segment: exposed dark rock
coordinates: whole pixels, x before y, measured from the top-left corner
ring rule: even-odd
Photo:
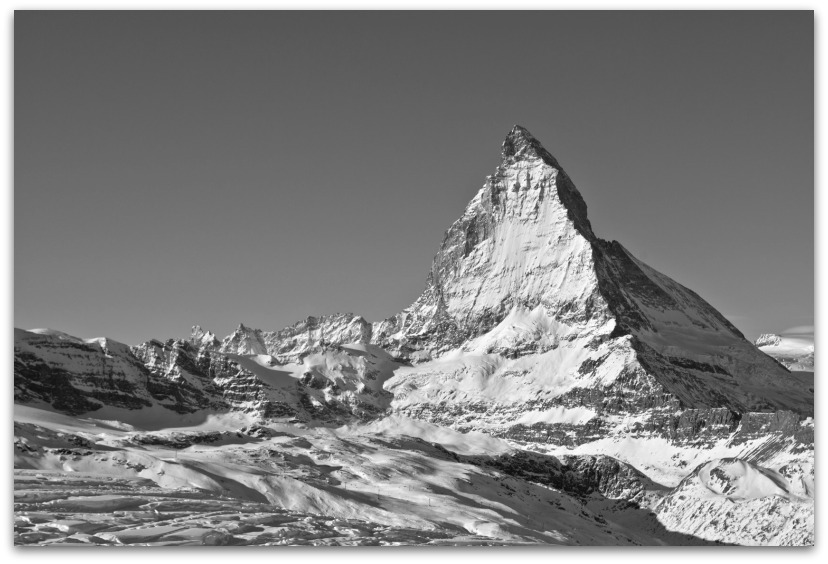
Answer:
[[[634,500],[638,498],[645,488],[651,489],[660,487],[630,465],[608,456],[576,456],[556,457],[525,451],[515,451],[492,458],[470,458],[474,463],[495,468],[507,474],[555,488],[577,496],[587,496],[594,493],[598,493],[608,498]]]

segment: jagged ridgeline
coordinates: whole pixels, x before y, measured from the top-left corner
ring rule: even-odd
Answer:
[[[751,344],[728,320],[695,293],[638,260],[618,242],[598,239],[590,225],[584,200],[555,158],[525,129],[516,125],[505,138],[500,163],[447,233],[429,271],[424,292],[412,305],[387,320],[371,323],[353,313],[310,318],[276,332],[242,326],[222,340],[196,326],[189,340],[154,340],[132,348],[106,339],[83,340],[51,330],[15,331],[15,401],[50,407],[74,415],[109,407],[136,410],[161,407],[175,414],[242,410],[265,418],[336,424],[396,413],[464,430],[473,429],[520,440],[578,443],[619,431],[622,420],[625,432],[654,433],[672,437],[767,427],[791,435],[800,432],[799,419],[813,415],[813,392],[784,367]]]

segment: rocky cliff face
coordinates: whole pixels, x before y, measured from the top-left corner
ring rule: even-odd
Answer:
[[[21,403],[46,403],[65,413],[76,414],[95,411],[105,406],[130,409],[138,409],[158,403],[173,408],[174,402],[169,399],[179,392],[170,383],[157,377],[131,354],[127,346],[108,339],[96,339],[82,340],[57,331],[45,330],[26,331],[15,329],[15,366],[14,371],[15,401]]]
[[[224,400],[222,390],[218,388],[210,374],[210,360],[200,355],[201,350],[186,341],[170,339],[165,342],[151,340],[139,346],[129,348],[131,355],[147,369],[157,382],[164,382],[171,390],[169,398],[172,403],[171,409],[181,412],[193,412],[203,408],[219,412],[227,410],[228,404]]]
[[[470,458],[471,462],[485,466],[493,467],[507,474],[520,477],[529,481],[553,487],[577,496],[587,496],[597,493],[610,499],[639,500],[646,489],[655,489],[660,487],[630,465],[608,456],[571,456],[557,457],[524,451],[514,451],[490,459],[480,458]]]
[[[181,414],[203,411],[214,413],[236,411],[253,414],[261,418],[336,424],[375,417],[386,412],[391,396],[381,387],[398,366],[384,351],[371,345],[346,347],[320,347],[318,352],[304,354],[302,362],[281,364],[271,355],[245,355],[222,351],[223,344],[197,329],[190,340],[149,341],[134,348],[106,339],[83,340],[54,331],[29,332],[17,329],[15,336],[15,402],[23,404],[48,405],[59,411],[75,415],[92,412],[106,406],[134,410],[159,406]]]

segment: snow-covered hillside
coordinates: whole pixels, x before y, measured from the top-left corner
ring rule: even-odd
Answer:
[[[594,445],[593,454],[532,452],[481,433],[464,434],[423,422],[399,417],[333,429],[264,422],[238,414],[162,429],[151,415],[128,424],[91,417],[72,417],[19,404],[15,409],[15,541],[19,544],[138,544],[161,545],[202,544],[553,544],[612,545],[710,544],[718,541],[775,544],[813,544],[813,466],[797,465],[790,443],[774,445],[771,437],[737,446],[718,445],[713,454],[752,457],[757,463],[728,457],[723,478],[712,479],[719,458],[692,472],[675,487],[659,473],[597,452],[612,445]],[[675,446],[651,443],[645,459],[660,469],[705,455],[706,446]],[[614,442],[634,460],[648,448],[645,440],[633,449]],[[726,535],[715,535],[715,513],[727,520]],[[755,452],[771,453],[764,462],[782,470],[761,467]],[[764,523],[763,537],[746,535]],[[763,520],[760,510],[773,508]]]

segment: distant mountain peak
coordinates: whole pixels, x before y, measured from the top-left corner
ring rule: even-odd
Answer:
[[[782,337],[777,334],[769,333],[771,334],[761,334],[754,344],[758,347],[779,345],[782,341]]]
[[[214,333],[210,331],[206,331],[199,325],[195,325],[192,327],[190,341],[195,344],[211,346],[215,347],[219,345],[219,342]]]

